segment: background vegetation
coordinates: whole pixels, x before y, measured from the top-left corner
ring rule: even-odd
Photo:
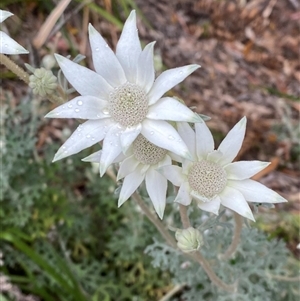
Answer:
[[[21,67],[25,61],[35,67],[42,65],[57,72],[51,55],[56,52],[74,57],[80,52],[88,57],[83,63],[92,69],[92,64],[87,36],[87,25],[90,21],[107,39],[110,45],[115,48],[122,25],[131,9],[137,9],[139,33],[143,44],[157,39],[156,50],[157,74],[164,69],[191,63],[199,63],[203,67],[172,92],[191,106],[196,106],[196,111],[213,117],[209,124],[220,142],[228,130],[241,116],[246,115],[248,119],[247,137],[239,158],[272,161],[271,167],[259,180],[288,199],[290,203],[277,205],[275,209],[257,208],[257,223],[250,226],[263,230],[266,234],[245,228],[244,241],[235,260],[225,267],[218,267],[219,271],[237,269],[245,278],[245,293],[250,299],[238,296],[236,300],[269,300],[298,300],[297,277],[299,252],[296,248],[299,241],[299,109],[299,62],[296,18],[299,14],[299,0],[272,1],[159,1],[119,0],[71,1],[65,10],[60,10],[60,5],[69,1],[2,0],[0,8],[13,12],[15,16],[5,21],[2,28],[31,52],[29,56],[13,57]],[[100,179],[97,168],[80,160],[101,147],[99,146],[55,163],[51,162],[56,151],[77,124],[77,120],[46,120],[42,117],[55,106],[45,99],[38,98],[11,73],[1,66],[1,159],[0,248],[2,256],[0,283],[0,300],[91,301],[197,300],[231,300],[212,289],[202,271],[194,270],[180,255],[164,246],[155,230],[135,205],[129,201],[117,209],[117,185],[106,176]],[[218,225],[209,237],[204,252],[213,259],[221,246],[214,244],[218,237],[230,237],[232,227],[224,214],[220,219],[211,219],[211,225]],[[170,198],[166,216],[168,223],[175,226],[179,219],[176,208]],[[257,240],[257,248],[261,250],[260,259],[250,250],[246,240]],[[57,22],[47,23],[46,18],[54,11],[60,14]],[[199,225],[207,216],[198,211],[192,212]],[[265,272],[270,269],[283,277],[275,278]],[[49,35],[41,30],[44,23],[49,30]],[[244,267],[245,257],[249,265]]]

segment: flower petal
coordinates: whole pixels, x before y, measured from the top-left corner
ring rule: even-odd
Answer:
[[[118,124],[114,124],[116,125],[111,126],[104,139],[103,144],[102,153],[100,163],[100,176],[102,177],[106,171],[109,166],[122,151],[122,150],[119,137],[120,130]]]
[[[85,162],[100,163],[101,156],[102,154],[102,150],[100,150],[82,159],[81,160]],[[123,153],[119,153],[121,154],[119,155],[114,159],[112,163],[117,163],[124,160],[125,158],[124,154]]]
[[[141,133],[144,137],[154,144],[160,147],[168,150],[185,158],[191,158],[190,154],[187,147],[177,132],[170,124],[165,121],[157,121],[145,119],[142,124],[142,128]]]
[[[235,162],[231,163],[224,167],[225,172],[226,171],[228,180],[229,179],[236,180],[241,180],[248,179],[259,172],[264,169],[270,164],[269,162],[255,161],[237,161],[239,162]]]
[[[135,171],[136,167],[140,164],[140,162],[136,160],[134,156],[133,155],[127,158],[122,162],[121,162],[117,177],[117,181],[125,177],[129,174]]]
[[[1,23],[9,17],[13,15],[11,12],[3,10],[0,9],[0,23]]]
[[[218,164],[224,165],[229,163],[233,161],[233,160],[237,155],[242,145],[243,140],[245,135],[246,125],[246,117],[243,117],[229,132],[222,142],[218,148],[218,150],[222,152],[223,156],[223,158],[219,160]]]
[[[96,163],[100,163],[101,156],[102,154],[102,150],[100,150],[82,159],[81,160],[81,161],[88,162]]]
[[[162,95],[163,95],[172,88],[176,85],[181,82],[189,75],[201,66],[194,64],[193,65],[189,65],[181,67],[175,68],[165,71],[155,80],[154,84],[151,89],[148,96],[149,98],[149,105],[153,104],[160,99]]]
[[[183,121],[188,122],[203,122],[201,118],[191,110],[176,99],[169,97],[162,98],[153,105],[149,107],[149,112],[148,110],[147,118],[157,120]]]
[[[226,207],[249,219],[255,222],[252,212],[243,194],[239,191],[231,187],[227,187],[220,193],[219,197],[221,198],[221,204]]]
[[[190,187],[188,183],[189,182],[182,182],[178,191],[178,193],[174,201],[174,202],[179,203],[183,205],[187,206],[191,204],[192,198],[190,194]]]
[[[29,53],[28,51],[15,41],[11,38],[5,33],[1,31],[0,32],[0,53],[4,54],[13,55],[24,54]]]
[[[90,120],[78,126],[76,130],[66,141],[59,149],[56,154],[52,162],[54,162],[61,159],[77,153],[84,149],[89,147],[97,143],[102,140],[105,136],[109,127],[113,124],[110,119],[104,119],[102,120]]]
[[[122,132],[120,136],[120,140],[122,148],[122,151],[125,153],[130,146],[131,146],[133,142],[136,138],[141,132],[142,126],[143,125],[139,124],[138,125],[130,127],[128,127],[124,130]]]
[[[44,117],[49,118],[69,118],[90,119],[95,119],[110,118],[110,116],[107,109],[108,103],[106,100],[103,100],[93,96],[79,96],[74,98],[68,102],[64,104],[59,106],[50,112]]]
[[[54,54],[56,59],[65,76],[72,86],[83,96],[88,95],[97,97],[103,99],[108,99],[110,91],[114,88],[100,75],[93,71],[76,63],[75,63],[68,59],[60,55]]]
[[[152,42],[147,45],[141,53],[138,60],[136,84],[144,88],[146,94],[148,93],[152,86],[154,82],[155,76],[154,64],[153,55],[153,50],[155,42]]]
[[[217,195],[214,199],[210,200],[212,201],[204,202],[198,199],[196,195],[192,195],[195,199],[197,202],[198,207],[202,210],[213,213],[213,214],[217,215],[219,214],[219,210],[221,202],[220,198]]]
[[[157,168],[159,168],[163,166],[168,166],[172,164],[172,160],[170,156],[167,154],[166,154],[164,158],[160,161],[157,163]]]
[[[236,181],[238,180],[229,180],[227,181],[227,185],[239,191],[243,194],[245,198],[248,202],[267,203],[278,203],[287,202],[287,200],[279,195],[279,194],[260,183],[250,179],[245,179],[247,180]]]
[[[197,156],[199,161],[205,158],[206,158],[207,154],[213,152],[214,150],[214,140],[212,135],[210,131],[205,122],[201,123],[196,123],[195,125],[196,139],[196,150]]]
[[[157,171],[163,175],[165,177],[174,185],[178,187],[181,186],[184,181],[186,181],[186,177],[182,174],[182,170],[181,167],[173,165],[168,165],[170,166],[163,166],[158,168]]]
[[[91,46],[92,52],[92,56],[95,70],[99,74],[112,86],[115,87],[124,84],[127,80],[123,69],[120,63],[115,54],[108,45],[107,43],[96,29],[89,23],[89,38]]]
[[[163,176],[152,168],[149,168],[146,174],[145,180],[146,184],[146,188],[149,196],[152,202],[156,212],[160,218],[161,219],[163,219],[163,216],[166,204],[167,181]]]
[[[188,148],[192,156],[194,161],[196,161],[196,140],[195,133],[188,123],[184,122],[178,122],[177,125],[178,132],[182,139],[184,141]]]
[[[136,170],[125,177],[121,190],[118,202],[118,207],[120,207],[136,190],[140,185],[144,179],[145,178],[145,174],[141,172],[140,168],[137,168]]]
[[[120,62],[125,72],[127,78],[131,83],[136,83],[138,59],[142,51],[138,35],[138,31],[136,25],[136,15],[135,11],[132,11],[126,21],[121,35],[116,48],[116,55]]]

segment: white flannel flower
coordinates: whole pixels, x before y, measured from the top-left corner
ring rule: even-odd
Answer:
[[[125,152],[140,133],[156,146],[167,149],[185,158],[190,156],[187,148],[177,132],[166,120],[193,122],[202,122],[201,118],[174,98],[162,96],[171,88],[182,81],[190,74],[200,66],[190,65],[165,71],[154,81],[155,75],[153,60],[153,52],[154,42],[149,44],[142,51],[137,31],[135,11],[132,11],[125,23],[122,33],[117,45],[116,54],[109,48],[106,42],[93,26],[89,24],[89,35],[95,72],[77,64],[59,55],[56,58],[65,76],[72,85],[81,95],[58,107],[46,115],[46,117],[57,118],[80,118],[88,120],[79,127],[57,152],[53,161],[72,155],[103,140],[103,148],[100,163],[100,174],[104,174],[106,169],[121,152]]]
[[[206,124],[202,123],[195,124],[195,133],[187,123],[178,123],[178,131],[182,138],[186,143],[193,157],[193,161],[185,160],[183,162],[182,167],[174,166],[169,166],[160,168],[160,172],[176,186],[180,187],[175,201],[184,205],[189,205],[192,199],[196,200],[199,208],[206,211],[218,214],[220,204],[232,210],[245,217],[255,221],[247,201],[261,203],[275,203],[288,202],[283,197],[260,183],[250,179],[254,175],[264,169],[270,163],[258,161],[246,161],[232,162],[238,153],[241,147],[244,138],[246,126],[246,116],[235,125],[227,135],[218,148],[218,150],[214,150],[214,142],[213,137]]]
[[[13,55],[24,54],[29,53],[28,51],[15,41],[11,38],[4,32],[0,31],[0,53],[4,54]],[[9,17],[13,15],[13,14],[7,11],[1,10],[0,11],[0,23],[1,23]]]
[[[173,160],[180,162],[182,161],[180,157],[168,151],[153,144],[142,135],[140,134],[135,140],[126,152],[126,155],[121,154],[114,162],[120,162],[120,166],[117,177],[117,180],[124,178],[118,201],[118,207],[120,207],[137,189],[145,180],[147,192],[158,215],[162,220],[166,204],[167,179],[158,172],[156,171],[159,167],[171,165]],[[103,154],[102,150],[95,153],[82,160],[84,161],[99,163]]]

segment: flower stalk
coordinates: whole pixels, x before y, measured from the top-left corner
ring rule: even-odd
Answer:
[[[182,224],[185,229],[191,227],[191,224],[188,216],[187,209],[188,211],[188,207],[181,204],[179,204],[179,210]]]
[[[5,55],[4,54],[0,54],[0,62],[5,66],[11,71],[15,74],[23,81],[27,84],[29,84],[29,76],[27,72],[26,72],[20,67]]]
[[[177,249],[177,244],[173,236],[171,236],[167,229],[166,229],[164,225],[159,219],[154,216],[141,198],[139,194],[136,192],[135,191],[132,195],[132,197],[142,210],[147,217],[157,229],[169,245],[176,249]]]
[[[237,283],[236,283],[229,285],[223,282],[214,272],[211,268],[210,264],[209,263],[203,256],[200,252],[201,251],[199,251],[192,255],[191,255],[202,267],[208,276],[211,281],[218,287],[230,293],[233,293],[237,291]]]
[[[218,257],[222,260],[226,260],[230,258],[235,252],[239,244],[240,240],[241,233],[242,229],[243,221],[243,217],[238,214],[234,212],[234,215],[235,227],[232,241],[230,245],[224,254],[222,254]]]

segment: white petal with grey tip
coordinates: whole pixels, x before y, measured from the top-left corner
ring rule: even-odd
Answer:
[[[102,140],[105,136],[109,128],[112,124],[108,118],[103,120],[90,120],[78,126],[76,130],[68,139],[59,149],[56,154],[52,162],[54,162],[66,157],[77,153],[84,149],[89,147],[97,143]]]
[[[113,91],[113,87],[100,75],[93,71],[76,63],[75,63],[68,59],[60,55],[56,54],[55,53],[55,57],[59,65],[62,70],[64,75],[70,83],[76,90],[80,94],[84,96],[89,95],[101,98],[102,99],[108,99],[110,91]]]
[[[195,65],[190,65],[176,68],[165,71],[156,79],[153,86],[148,95],[149,99],[149,105],[151,105],[158,101],[164,94],[176,85],[181,82],[189,75],[201,66],[197,65],[193,64]]]
[[[110,118],[107,109],[108,103],[106,100],[102,100],[96,97],[92,96],[78,96],[68,102],[64,104],[59,106],[50,112],[44,117],[49,118],[68,118],[89,119],[95,119]]]
[[[162,98],[153,105],[149,107],[149,112],[148,110],[147,118],[157,120],[168,120],[174,121],[197,122],[203,122],[201,118],[187,107],[174,98],[167,97]]]
[[[177,131],[169,124],[165,121],[157,121],[145,119],[142,124],[141,134],[151,142],[156,145],[162,148],[166,149],[175,153],[187,159],[192,158],[185,144],[182,140]]]

